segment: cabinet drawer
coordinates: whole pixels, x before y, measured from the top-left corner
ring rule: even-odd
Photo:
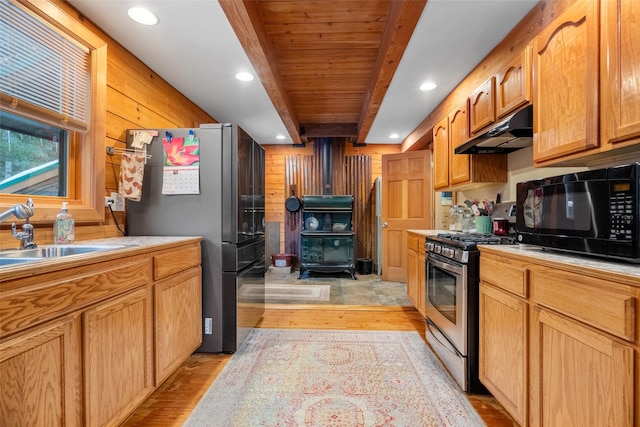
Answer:
[[[629,341],[633,341],[635,337],[635,310],[636,302],[631,288],[611,282],[561,271],[546,269],[534,271],[534,279],[535,286],[533,290],[534,301],[597,328]]]
[[[13,333],[87,306],[130,289],[149,284],[151,280],[150,259],[146,256],[136,256],[120,260],[109,261],[31,277],[27,279],[20,279],[23,285],[7,292],[0,291],[0,338]],[[10,282],[6,288],[10,289],[14,286]]]
[[[408,249],[413,250],[417,252],[424,253],[424,246],[425,238],[423,237],[408,233],[407,236],[407,245]]]
[[[482,254],[480,258],[480,278],[481,280],[525,298],[529,296],[529,272],[524,263],[510,259],[506,260],[492,255]]]
[[[201,264],[201,247],[199,243],[173,248],[158,252],[154,254],[154,280],[158,280],[199,265]]]

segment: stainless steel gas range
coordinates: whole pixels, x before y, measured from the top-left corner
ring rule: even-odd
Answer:
[[[515,244],[515,236],[499,236],[488,234],[445,233],[434,236],[427,236],[425,245],[426,257],[426,338],[456,381],[464,391],[471,393],[487,393],[478,378],[478,362],[479,320],[478,316],[479,294],[479,244]]]

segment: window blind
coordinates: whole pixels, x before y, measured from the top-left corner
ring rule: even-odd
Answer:
[[[33,106],[45,110],[58,116],[59,121],[68,122],[73,127],[88,128],[90,112],[91,79],[90,68],[90,52],[83,48],[20,8],[6,0],[0,0],[0,92],[18,100],[18,111],[22,103],[31,104],[28,109],[33,110]]]

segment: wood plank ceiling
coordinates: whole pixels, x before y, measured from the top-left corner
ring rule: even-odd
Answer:
[[[223,9],[269,96],[295,144],[307,142],[307,138],[322,137],[345,137],[356,143],[364,143],[384,96],[424,7],[427,0],[219,0]]]

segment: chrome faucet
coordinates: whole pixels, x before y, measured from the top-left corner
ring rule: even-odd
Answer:
[[[19,219],[25,219],[25,223],[22,227],[22,231],[18,232],[16,230],[16,224],[12,222],[12,236],[20,241],[20,249],[29,249],[36,248],[37,246],[34,240],[34,229],[33,225],[29,223],[29,219],[34,213],[34,205],[32,200],[30,197],[25,204],[18,204],[9,209],[4,212],[0,213],[0,223],[14,216]]]

